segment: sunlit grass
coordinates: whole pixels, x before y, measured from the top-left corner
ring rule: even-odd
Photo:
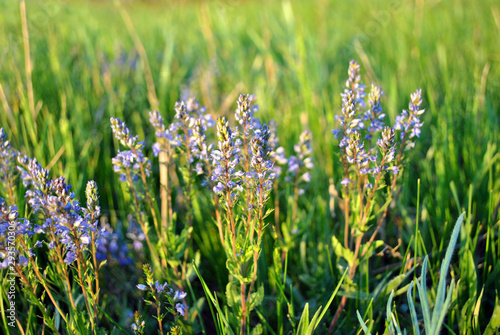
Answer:
[[[219,114],[234,120],[235,102],[240,93],[252,92],[257,96],[261,120],[278,120],[278,137],[289,156],[303,129],[311,129],[315,168],[305,196],[298,201],[300,223],[310,228],[289,248],[287,281],[279,284],[267,267],[273,260],[273,240],[267,235],[265,255],[258,264],[270,306],[281,303],[284,309],[274,314],[261,310],[271,329],[281,334],[291,329],[285,300],[272,297],[270,287],[282,287],[288,298],[293,290],[296,324],[307,301],[311,311],[326,303],[342,276],[330,243],[332,234],[342,240],[344,225],[338,202],[331,205],[332,187],[341,193],[342,169],[331,129],[339,127],[332,117],[339,113],[349,60],[359,59],[366,84],[375,83],[386,92],[381,102],[392,123],[403,108],[407,108],[409,94],[421,86],[426,112],[421,136],[407,162],[398,201],[390,206],[391,218],[381,236],[390,247],[400,246],[394,255],[377,256],[371,264],[360,265],[358,285],[371,293],[388,274],[387,282],[411,268],[415,262],[411,257],[429,255],[429,296],[434,297],[439,277],[438,269],[455,222],[464,209],[467,213],[450,273],[459,283],[444,327],[451,333],[483,333],[497,304],[500,246],[498,242],[500,190],[499,151],[500,139],[500,6],[494,1],[427,2],[379,1],[349,3],[328,1],[279,1],[265,2],[222,0],[210,2],[180,3],[131,3],[124,6],[146,52],[161,113],[169,123],[174,118],[174,105],[186,91],[197,97],[214,117]],[[94,179],[99,187],[102,211],[116,229],[125,229],[129,198],[122,193],[110,161],[118,149],[109,127],[109,117],[121,117],[150,148],[155,135],[146,121],[151,108],[143,61],[118,8],[111,2],[73,2],[51,0],[26,2],[35,111],[30,110],[20,10],[17,1],[0,1],[0,121],[14,147],[49,167],[54,176],[64,175],[82,200],[87,180]],[[220,292],[218,299],[223,302],[227,274],[219,239],[212,222],[205,223],[209,199],[205,197],[195,200],[193,240],[201,254],[200,272],[211,290]],[[384,330],[385,306],[390,292],[369,297],[340,290],[339,294],[350,296],[337,332],[353,332],[360,328],[356,315],[357,310],[375,320],[373,332]],[[127,330],[131,321],[125,317],[136,308],[139,297],[133,290],[142,273],[127,267],[131,286],[107,293],[112,317]],[[279,192],[281,221],[290,220],[293,202],[291,185]],[[325,332],[341,299],[336,296],[319,330]],[[215,329],[207,304],[202,313],[206,329]],[[205,296],[198,280],[192,285],[198,299]],[[393,299],[398,307],[406,303],[406,295],[402,292]],[[400,327],[411,329],[410,317]],[[156,176],[156,192],[161,188]],[[263,321],[255,315],[254,323]],[[120,277],[119,268],[112,273]]]

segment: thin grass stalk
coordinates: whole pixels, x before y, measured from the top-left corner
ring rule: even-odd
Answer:
[[[34,95],[33,91],[32,76],[32,65],[30,55],[30,51],[29,32],[27,22],[27,18],[25,0],[20,0],[20,7],[22,30],[23,39],[24,55],[25,63],[26,81],[28,97],[28,102],[34,126],[35,126],[35,132],[37,127],[36,124],[37,113],[35,109]]]

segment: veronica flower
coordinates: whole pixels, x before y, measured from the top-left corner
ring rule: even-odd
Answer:
[[[394,129],[400,131],[400,135],[401,145],[405,146],[404,150],[408,150],[414,147],[414,141],[407,141],[407,140],[415,137],[419,137],[421,132],[420,128],[421,128],[424,123],[420,121],[420,117],[425,111],[425,109],[421,109],[422,100],[421,98],[422,90],[418,90],[411,94],[411,98],[408,111],[404,110],[402,112],[396,119]]]
[[[119,174],[122,182],[127,180],[127,175],[131,175],[132,181],[137,181],[139,178],[141,166],[140,163],[145,163],[146,168],[145,171],[147,176],[149,176],[151,171],[151,165],[149,159],[147,159],[141,151],[125,150],[127,151],[119,151],[116,157],[112,158],[113,169],[115,173]]]
[[[183,303],[177,303],[175,307],[179,314],[182,314],[180,315],[184,316],[186,308],[187,309],[189,308]]]
[[[213,145],[207,145],[206,140],[206,136],[205,134],[207,130],[207,124],[201,119],[197,119],[194,125],[193,130],[193,140],[196,144],[193,148],[193,155],[197,158],[204,161],[208,161],[211,152],[213,148]],[[200,167],[195,168],[199,169]],[[200,174],[202,173],[197,173]]]
[[[89,212],[100,213],[100,208],[98,205],[98,201],[97,186],[96,182],[92,180],[87,183],[85,192],[87,201],[87,208]]]
[[[140,175],[143,173],[147,176],[149,176],[151,172],[151,162],[143,153],[144,142],[138,140],[138,136],[132,136],[129,131],[124,122],[117,118],[110,118],[112,130],[115,136],[123,146],[130,150],[119,151],[116,157],[112,158],[113,168],[114,172],[120,175],[120,181],[134,182],[138,180]]]
[[[175,300],[180,300],[184,299],[187,295],[185,292],[179,291],[177,290],[175,293],[174,297],[172,298]]]
[[[158,294],[159,294],[163,293],[168,286],[169,286],[168,283],[160,284],[159,281],[156,281],[155,284],[155,289]]]
[[[70,250],[69,253],[68,251],[64,260],[65,263],[69,265],[69,264],[73,263],[76,259],[76,253],[74,251]]]
[[[271,134],[270,129],[264,124],[261,128],[256,130],[253,138],[252,138],[250,147],[252,152],[251,165],[252,166],[251,179],[255,192],[255,198],[257,202],[257,208],[261,210],[267,201],[275,175],[273,171],[273,163],[270,158],[271,149],[269,145],[269,141]]]
[[[254,118],[253,116],[256,111],[258,111],[258,106],[254,105],[256,99],[254,95],[246,94],[241,94],[238,99],[237,104],[237,108],[235,112],[235,117],[237,122],[243,127],[245,136],[250,136],[250,130],[253,129],[254,123]]]
[[[393,128],[389,127],[385,127],[381,135],[381,138],[378,139],[377,144],[379,146],[382,156],[382,160],[386,163],[391,163],[394,159],[395,151],[394,142],[395,132]]]
[[[354,91],[347,89],[341,95],[342,99],[342,103],[341,116],[337,115],[333,118],[338,121],[339,119],[342,129],[335,129],[331,131],[335,136],[336,139],[341,132],[342,136],[339,146],[342,148],[347,145],[347,137],[355,130],[364,128],[364,124],[361,119],[356,117],[357,113]]]
[[[231,195],[231,199],[237,197],[237,191],[241,191],[240,180],[243,175],[243,172],[236,170],[239,162],[239,147],[237,143],[234,139],[235,136],[230,126],[224,117],[219,117],[217,123],[218,149],[212,152],[213,169],[212,173],[211,180],[217,183],[213,190],[216,193],[220,193],[224,191]]]
[[[111,126],[112,130],[115,136],[120,142],[124,147],[130,148],[138,146],[142,148],[142,142],[138,141],[139,136],[131,136],[130,132],[125,123],[118,118],[110,117]]]
[[[149,120],[151,124],[155,130],[155,136],[157,140],[152,146],[154,156],[157,157],[162,150],[169,151],[171,142],[173,141],[173,138],[169,128],[168,130],[164,124],[164,120],[158,111],[149,112],[150,117]]]
[[[235,119],[241,126],[240,139],[237,140],[237,145],[241,147],[242,163],[246,178],[243,179],[245,186],[249,191],[252,188],[251,183],[251,163],[250,143],[252,136],[252,131],[256,125],[260,124],[254,117],[254,113],[258,110],[258,106],[254,105],[256,99],[254,95],[246,94],[241,94],[237,101],[237,108],[235,112]],[[247,193],[247,205],[250,205],[251,199],[251,195]],[[239,132],[237,127],[235,132]]]
[[[144,334],[145,322],[142,318],[142,316],[136,311],[134,314],[134,322],[131,326],[131,328],[136,335],[140,335]]]
[[[128,231],[126,235],[126,237],[132,240],[132,244],[135,251],[139,251],[143,249],[143,243],[145,239],[145,234],[137,223],[135,219],[132,215],[129,215],[128,218],[129,223],[128,226]]]
[[[6,237],[8,236],[8,232],[12,231],[12,227],[14,228],[14,232],[16,236],[20,234],[18,225],[20,225],[18,209],[17,206],[13,205],[8,206],[5,202],[3,198],[0,197],[0,247],[5,247],[5,252],[0,252],[0,259],[2,259],[0,266],[0,269],[5,268],[10,265],[10,260],[12,259],[7,256],[19,257],[20,253],[16,248],[10,249],[7,253],[7,246]]]
[[[347,89],[351,90],[355,95],[356,100],[356,104],[359,104],[361,108],[365,108],[365,99],[364,101],[365,93],[364,91],[366,86],[362,83],[360,74],[360,67],[358,62],[354,60],[351,60],[349,65],[348,72],[348,78],[345,85]]]
[[[294,146],[295,155],[292,155],[288,160],[288,172],[291,177],[297,178],[297,180],[303,180],[308,182],[307,175],[304,179],[304,174],[308,173],[314,166],[311,155],[312,155],[312,151],[311,142],[312,137],[311,132],[307,130],[302,132],[300,136],[299,143]],[[287,179],[290,180],[290,177]]]
[[[43,212],[46,205],[45,195],[49,193],[50,187],[49,171],[43,168],[36,159],[27,160],[26,164],[17,167],[21,172],[21,177],[23,181],[23,185],[28,188],[25,195],[28,203],[35,213]],[[19,157],[17,161],[21,163]]]
[[[19,256],[19,259],[18,264],[23,267],[26,267],[28,265],[29,261],[29,259],[24,256],[20,255],[22,256]]]
[[[173,135],[173,142],[174,146],[181,148],[181,150],[187,154],[188,163],[192,163],[194,159],[192,153],[192,149],[195,144],[191,139],[192,133],[194,125],[196,118],[190,115],[189,111],[185,102],[181,101],[182,102],[176,102],[174,108],[175,112],[174,121],[170,126],[170,130]]]
[[[26,192],[26,196],[28,203],[35,213],[41,213],[45,218],[42,225],[33,225],[33,233],[41,233],[47,235],[50,246],[63,245],[66,251],[68,250],[65,261],[68,265],[75,260],[75,254],[78,248],[82,250],[86,249],[89,244],[88,237],[96,232],[97,207],[96,202],[97,200],[96,189],[94,193],[91,186],[88,191],[91,198],[94,198],[89,205],[94,207],[90,209],[95,217],[92,218],[88,209],[81,209],[79,203],[71,189],[71,185],[68,185],[63,177],[52,180],[49,179],[49,171],[45,169],[34,159],[28,161],[27,165],[21,165],[20,169],[24,171],[22,175],[25,184],[29,188]]]
[[[190,98],[186,101],[181,101],[176,103],[175,108],[175,113],[174,121],[169,128],[173,138],[172,142],[178,147],[181,153],[180,157],[184,157],[187,161],[188,169],[198,174],[203,174],[203,165],[200,160],[206,163],[209,159],[212,147],[207,145],[205,133],[208,127],[213,126],[214,122],[210,115],[206,113],[205,107],[201,107],[196,99]]]
[[[368,134],[364,137],[367,139],[371,139],[374,133],[382,130],[384,125],[383,121],[386,115],[382,113],[382,108],[380,102],[381,96],[384,94],[380,87],[378,87],[372,84],[370,92],[368,96],[368,103],[369,107],[365,114],[365,120],[371,121],[368,129]]]
[[[287,164],[288,160],[285,156],[285,152],[283,147],[279,146],[279,138],[276,136],[277,132],[277,126],[276,121],[272,120],[269,125],[270,133],[269,142],[268,140],[270,151],[270,159],[273,163],[273,170],[276,178],[281,175],[282,170],[281,166]]]
[[[347,160],[350,164],[356,165],[358,169],[364,168],[368,166],[369,162],[369,158],[364,148],[364,143],[360,139],[360,135],[358,131],[354,131],[347,140],[346,152]]]
[[[16,167],[15,169],[16,158],[19,154],[19,152],[11,147],[3,128],[0,128],[0,192],[5,185],[6,189],[2,190],[7,194],[8,193],[11,201],[14,201],[13,196],[13,189],[15,184],[16,174]]]

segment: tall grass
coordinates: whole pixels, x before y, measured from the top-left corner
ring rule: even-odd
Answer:
[[[245,91],[257,95],[262,120],[278,119],[278,135],[289,156],[303,129],[311,129],[315,169],[305,197],[299,198],[297,220],[303,229],[299,237],[288,242],[282,277],[267,268],[273,261],[271,236],[264,238],[264,251],[258,265],[266,291],[265,305],[283,307],[273,314],[267,309],[258,310],[251,323],[267,322],[264,332],[281,334],[297,329],[304,305],[313,310],[325,305],[343,274],[332,251],[331,236],[343,237],[343,218],[333,195],[341,190],[342,166],[336,153],[338,143],[330,132],[336,125],[333,116],[339,112],[347,65],[352,58],[359,59],[366,84],[373,82],[386,91],[382,103],[391,122],[407,104],[407,97],[417,86],[422,88],[425,112],[423,130],[403,175],[398,201],[390,204],[389,219],[381,236],[388,247],[369,263],[360,265],[358,286],[371,295],[340,290],[339,294],[350,298],[336,327],[338,333],[351,333],[360,328],[355,311],[366,311],[371,332],[384,331],[385,306],[390,292],[386,284],[398,277],[407,286],[409,270],[429,254],[428,296],[435,297],[440,265],[456,218],[465,210],[467,215],[460,232],[458,253],[449,271],[458,283],[444,329],[450,333],[492,333],[499,327],[498,314],[499,271],[500,145],[500,5],[493,1],[359,1],[354,3],[326,1],[282,1],[144,2],[122,4],[146,53],[142,55],[117,6],[111,2],[71,2],[62,0],[26,1],[27,23],[24,36],[29,39],[30,53],[26,59],[22,14],[16,1],[0,1],[0,122],[14,146],[73,183],[74,191],[83,199],[87,180],[94,179],[99,186],[102,211],[115,229],[125,231],[129,200],[114,177],[111,159],[118,148],[109,129],[109,117],[120,117],[151,147],[153,132],[147,125],[148,112],[155,106],[170,123],[175,114],[173,106],[180,96],[195,95],[214,117],[219,114],[233,119],[236,98]],[[202,198],[195,200],[193,239],[201,258],[198,269],[211,291],[224,292],[228,276],[216,228],[204,220],[209,199]],[[138,297],[133,288],[141,275],[132,265],[124,270],[131,282],[125,287],[108,289],[108,314],[126,328]],[[278,220],[290,224],[294,192],[288,186],[276,195],[280,203]],[[397,291],[394,298],[401,326],[411,330],[409,312],[400,307],[407,303],[402,291]],[[206,301],[200,315],[207,333],[215,329]],[[152,103],[143,56],[147,56],[158,104]],[[321,331],[325,332],[341,298],[336,297],[322,322]],[[193,281],[193,290],[198,298],[204,297],[201,282]],[[122,270],[114,268],[108,279],[118,280]],[[32,68],[30,84],[27,74],[27,58]]]

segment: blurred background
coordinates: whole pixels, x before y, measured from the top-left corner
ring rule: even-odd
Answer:
[[[1,121],[15,145],[73,181],[77,191],[82,191],[86,180],[95,178],[99,185],[106,185],[111,176],[109,116],[124,118],[143,139],[147,131],[147,112],[155,107],[170,121],[175,102],[190,95],[196,96],[214,115],[234,113],[236,96],[245,92],[257,94],[261,119],[277,119],[281,143],[290,149],[303,128],[310,128],[313,133],[320,178],[329,178],[337,167],[337,158],[332,153],[336,144],[329,130],[336,127],[333,117],[338,112],[349,60],[355,59],[360,62],[365,84],[375,83],[384,89],[383,107],[392,120],[408,104],[409,94],[419,87],[423,89],[426,122],[416,156],[429,159],[414,166],[407,175],[413,180],[412,189],[421,170],[433,172],[423,196],[430,195],[438,182],[447,185],[453,180],[460,194],[466,190],[479,170],[488,145],[498,144],[499,115],[500,7],[495,1],[353,1],[254,1],[232,0],[206,1],[128,1],[119,6],[112,1],[70,1],[66,0],[26,1],[33,100],[29,98],[20,10],[18,1],[0,1],[0,47]],[[459,211],[451,197],[438,196],[448,204],[434,208],[438,223],[447,218],[446,211]],[[153,106],[147,94],[154,88],[158,106]],[[141,60],[141,47],[147,58],[149,74]],[[148,86],[148,75],[155,86]],[[446,172],[446,166],[458,167]]]

